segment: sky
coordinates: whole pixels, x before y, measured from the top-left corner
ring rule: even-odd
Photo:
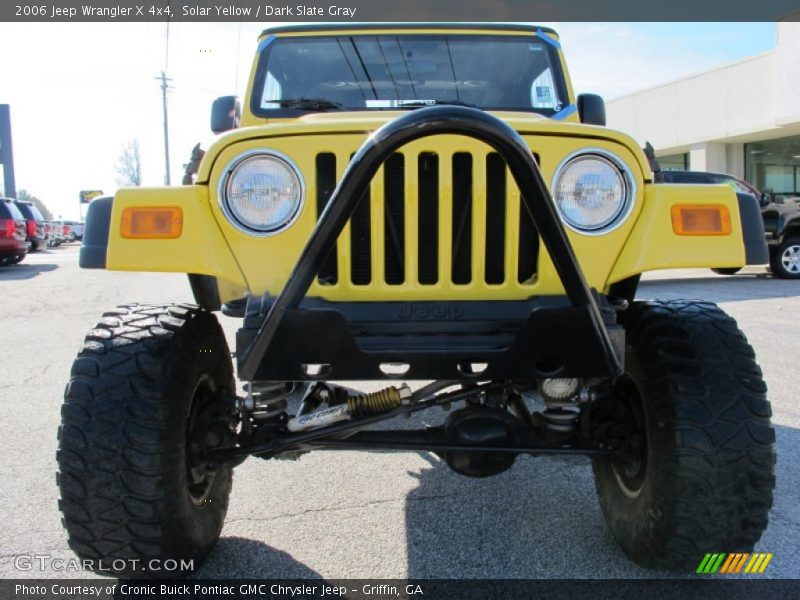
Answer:
[[[115,168],[124,144],[135,139],[141,144],[143,185],[163,185],[165,172],[161,89],[157,77],[165,70],[171,79],[168,100],[172,185],[178,184],[192,147],[199,141],[206,147],[214,139],[209,129],[210,105],[220,95],[244,94],[259,33],[270,23],[171,23],[168,32],[164,23],[37,23],[21,24],[1,23],[0,28],[0,103],[10,104],[17,185],[43,200],[57,218],[80,219],[79,190],[100,189],[110,194],[117,188]],[[775,23],[547,23],[559,32],[576,93],[593,92],[610,99],[775,48]]]

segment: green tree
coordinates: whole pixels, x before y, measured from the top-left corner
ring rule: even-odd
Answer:
[[[38,197],[34,196],[24,189],[19,189],[17,196],[17,200],[31,202],[38,208],[46,220],[53,220],[53,215],[46,206]]]

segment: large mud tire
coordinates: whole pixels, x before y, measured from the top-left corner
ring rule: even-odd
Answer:
[[[192,305],[128,305],[107,313],[88,335],[74,363],[65,394],[59,438],[57,478],[61,496],[59,503],[71,548],[98,571],[110,575],[172,577],[190,572],[201,565],[218,539],[227,510],[232,474],[226,467],[199,469],[190,464],[193,424],[235,391],[232,364],[223,331],[214,315]],[[169,569],[176,564],[179,572]]]
[[[628,402],[641,428],[640,456],[633,460],[597,458],[593,464],[599,500],[605,518],[617,542],[634,561],[648,567],[671,569],[696,569],[706,552],[750,552],[766,528],[773,496],[775,454],[770,405],[766,397],[766,387],[751,347],[734,320],[711,302],[673,301],[669,302],[634,302],[623,318],[627,338],[626,375],[618,381],[607,402]]]

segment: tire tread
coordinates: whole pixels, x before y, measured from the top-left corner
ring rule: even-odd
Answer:
[[[618,542],[635,561],[654,568],[695,568],[706,552],[750,551],[766,529],[775,481],[775,435],[770,423],[771,411],[761,373],[753,351],[734,320],[712,303],[699,301],[651,301],[633,303],[623,318],[630,352],[634,352],[641,374],[637,383],[646,406],[651,451],[649,469],[655,468],[650,503],[641,515],[631,517],[629,509],[610,488],[614,483],[598,460],[594,464],[600,505]]]
[[[216,371],[221,375],[219,385],[233,391],[233,376],[225,337],[214,315],[192,305],[150,305],[128,304],[106,312],[88,334],[71,370],[71,378],[65,389],[57,457],[60,494],[59,505],[71,547],[81,558],[101,560],[106,566],[115,559],[192,558],[199,567],[218,537],[227,508],[231,479],[230,470],[220,470],[219,502],[206,513],[210,524],[201,544],[193,543],[177,508],[184,479],[181,428],[186,426],[180,403],[171,401],[183,392],[176,381],[190,364],[200,344],[212,342],[220,347]],[[132,574],[111,569],[107,574]]]

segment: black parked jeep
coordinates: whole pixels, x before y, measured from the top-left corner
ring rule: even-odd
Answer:
[[[774,203],[770,194],[762,192],[748,182],[728,174],[710,172],[677,170],[661,171],[651,148],[648,144],[644,151],[653,169],[655,181],[663,183],[699,184],[725,184],[730,186],[739,194],[749,194],[757,200],[761,210],[767,242],[769,247],[770,268],[778,278],[793,279],[800,279],[800,205]],[[711,269],[720,274],[731,275],[736,273],[741,269],[733,267]]]

